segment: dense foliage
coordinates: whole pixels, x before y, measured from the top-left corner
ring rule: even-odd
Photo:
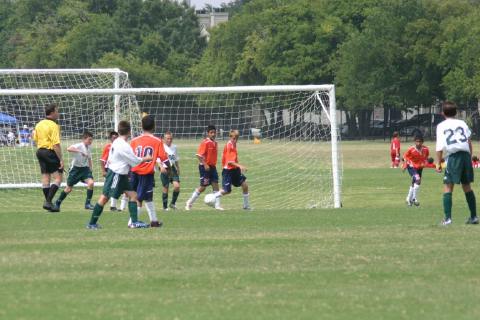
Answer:
[[[238,85],[334,83],[337,87],[338,106],[349,112],[350,117],[368,121],[373,105],[403,109],[421,105],[429,105],[446,98],[453,99],[463,106],[477,106],[480,91],[480,0],[296,0],[236,0],[224,6],[231,14],[229,22],[212,29],[208,46],[200,35],[197,18],[193,9],[173,1],[163,0],[11,0],[0,2],[0,68],[14,68],[119,67],[129,72],[135,86]]]

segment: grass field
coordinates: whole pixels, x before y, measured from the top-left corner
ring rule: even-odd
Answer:
[[[420,196],[421,207],[409,209],[403,204],[409,181],[406,173],[388,167],[388,144],[381,142],[344,142],[342,146],[344,164],[343,209],[226,211],[221,213],[199,207],[196,211],[161,214],[166,226],[161,229],[131,230],[126,228],[127,214],[105,212],[100,221],[104,229],[97,231],[84,230],[89,214],[80,208],[85,191],[78,189],[66,200],[61,214],[48,214],[38,209],[42,201],[40,190],[11,191],[0,190],[0,273],[0,319],[479,319],[480,286],[478,244],[480,227],[463,225],[468,213],[463,194],[457,189],[454,195],[453,225],[446,228],[438,225],[442,218],[441,195],[441,176],[426,168]],[[232,197],[240,195],[237,189]]]

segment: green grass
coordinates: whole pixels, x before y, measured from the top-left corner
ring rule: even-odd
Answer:
[[[403,202],[410,183],[406,173],[388,168],[388,144],[376,142],[348,142],[341,145],[344,155],[343,208],[316,210],[256,210],[249,213],[231,210],[220,213],[198,206],[197,211],[161,214],[166,226],[162,229],[130,230],[126,228],[127,214],[105,212],[99,221],[105,228],[99,231],[84,230],[89,214],[80,208],[83,201],[84,190],[78,189],[67,199],[60,215],[45,214],[39,207],[42,199],[40,190],[0,191],[0,280],[0,319],[479,319],[480,311],[477,307],[480,291],[478,243],[480,227],[463,225],[468,213],[463,195],[459,189],[454,194],[453,225],[447,228],[438,226],[442,217],[441,196],[441,176],[426,168],[420,196],[421,208],[406,208]],[[186,196],[192,191],[186,187],[182,196]],[[231,197],[241,197],[236,189]],[[157,208],[160,197],[157,191]]]

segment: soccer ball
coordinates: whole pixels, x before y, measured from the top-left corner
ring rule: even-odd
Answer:
[[[216,199],[215,195],[212,193],[205,195],[204,200],[204,202],[207,206],[214,207],[215,203],[215,199]]]

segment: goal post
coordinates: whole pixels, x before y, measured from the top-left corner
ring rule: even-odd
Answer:
[[[23,110],[21,115],[13,112],[12,116],[27,119],[32,125],[42,118],[43,106],[49,102],[56,102],[60,108],[60,123],[62,130],[62,147],[65,151],[68,144],[80,141],[80,134],[85,130],[93,131],[95,138],[93,153],[95,181],[102,182],[98,162],[106,133],[114,128],[118,120],[126,119],[132,122],[133,135],[139,134],[141,113],[152,114],[156,120],[156,134],[162,136],[167,130],[172,132],[180,154],[182,193],[185,201],[198,183],[198,165],[195,155],[199,143],[204,137],[207,125],[212,124],[217,127],[218,157],[217,168],[221,176],[221,156],[230,129],[237,129],[241,133],[238,144],[239,162],[247,166],[248,170],[246,174],[253,206],[260,209],[340,207],[342,173],[339,132],[337,128],[335,94],[334,85],[291,85],[284,86],[197,87],[185,88],[134,88],[128,87],[55,89],[41,88],[6,89],[0,86],[0,109],[6,104],[22,106],[8,110]],[[31,186],[38,184],[39,176],[33,146],[25,148],[0,148],[0,157],[15,161],[0,167],[0,187]],[[234,197],[224,197],[226,204],[234,207]]]

